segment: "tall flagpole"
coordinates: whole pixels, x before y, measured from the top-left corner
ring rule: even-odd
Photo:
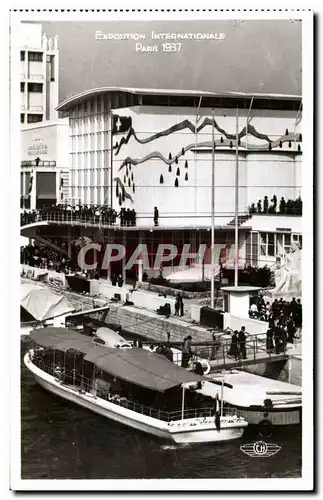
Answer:
[[[215,186],[215,148],[214,125],[214,109],[212,109],[212,173],[211,186],[212,190],[211,199],[211,307],[213,310],[215,306],[214,281],[214,264],[215,266],[214,257],[215,259],[214,252],[214,218],[215,196],[214,192]]]
[[[114,115],[112,109],[110,111],[111,116],[110,119],[110,203],[109,203],[111,210],[113,207],[113,129]],[[103,203],[106,203],[105,199]]]
[[[294,199],[296,199],[296,154],[297,150],[296,143],[296,128],[298,124],[298,120],[302,107],[302,101],[301,101],[296,117],[294,125],[294,173],[293,177],[294,177],[293,181],[294,187]]]
[[[238,287],[238,256],[239,252],[238,241],[238,207],[239,199],[238,195],[239,175],[239,159],[238,155],[239,151],[238,149],[239,145],[239,123],[238,108],[237,106],[236,115],[236,157],[235,180],[235,257],[234,280],[234,286]]]

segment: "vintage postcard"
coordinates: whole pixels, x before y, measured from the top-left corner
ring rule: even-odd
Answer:
[[[10,488],[15,491],[28,490],[184,491],[313,490],[313,119],[313,15],[311,11],[172,11],[27,11],[10,13],[10,113],[11,183],[16,197],[11,204],[19,280],[11,284],[12,296],[20,297],[20,320],[17,300],[12,306],[11,435]]]

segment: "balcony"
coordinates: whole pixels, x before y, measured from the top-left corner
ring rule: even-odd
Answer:
[[[44,80],[44,76],[41,74],[34,74],[30,75],[30,73],[28,76],[28,80],[33,81],[42,81]]]
[[[37,112],[35,113],[43,112],[44,109],[43,106],[29,106],[28,108],[28,112]]]

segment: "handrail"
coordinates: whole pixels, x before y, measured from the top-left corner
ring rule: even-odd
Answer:
[[[30,356],[31,361],[41,370],[56,378],[63,385],[77,389],[79,393],[92,392],[93,397],[103,399],[109,401],[122,407],[153,418],[167,422],[182,420],[184,414],[184,420],[195,418],[208,417],[214,416],[215,411],[214,407],[188,408],[183,411],[179,410],[169,412],[161,410],[157,408],[150,407],[140,403],[110,392],[109,390],[101,389],[95,389],[93,386],[93,380],[83,376],[76,370],[65,370],[60,367],[56,367],[47,365],[35,357],[36,350],[33,356]],[[239,416],[239,412],[234,407],[224,407],[224,416],[236,415]],[[66,380],[70,380],[72,384],[66,382]]]
[[[215,341],[196,342],[192,342],[192,363],[203,360],[212,361],[212,365],[221,365],[228,363],[232,363],[236,357],[237,361],[242,361],[242,356],[238,352],[236,356],[230,352],[232,344],[231,338],[220,338],[227,333],[225,331],[222,335],[218,335]],[[245,342],[246,356],[246,360],[259,359],[259,357],[267,357],[270,359],[278,355],[286,354],[287,348],[286,343],[282,343],[280,352],[274,352],[274,350],[268,349],[266,334],[264,333],[248,335]],[[180,365],[182,360],[182,352],[179,353],[173,352],[173,361],[175,364]],[[179,348],[181,351],[182,342],[170,342],[170,347]],[[294,347],[298,347],[301,343],[301,339],[294,338]],[[145,341],[142,345],[149,346],[154,345],[154,342]]]

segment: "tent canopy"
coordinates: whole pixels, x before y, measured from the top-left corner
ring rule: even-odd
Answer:
[[[63,295],[55,293],[46,287],[39,286],[28,283],[21,283],[21,306],[34,318],[39,321],[41,321],[71,312],[73,309],[68,303],[66,299]]]
[[[195,264],[195,265],[185,269],[180,269],[170,275],[166,276],[167,280],[174,282],[199,282],[205,280],[210,280],[212,276],[212,266],[207,264],[204,265],[204,269],[201,264]],[[220,266],[215,264],[214,269],[214,276],[218,275],[220,271]]]

